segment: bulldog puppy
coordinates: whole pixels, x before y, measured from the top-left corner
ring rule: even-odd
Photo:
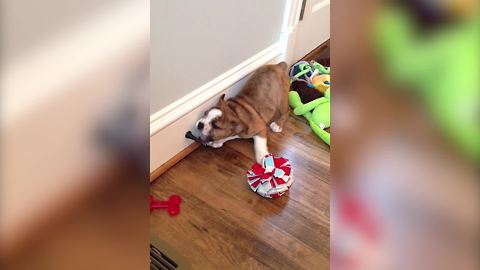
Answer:
[[[222,95],[217,105],[206,111],[203,116],[196,123],[196,128],[201,132],[200,139],[208,145],[215,148],[221,147],[226,141],[238,138],[253,138],[256,161],[261,162],[263,157],[269,153],[267,146],[267,141],[268,127],[274,132],[281,132],[289,114],[288,94],[289,88],[289,78],[287,70],[287,64],[284,62],[274,65],[265,65],[256,70],[243,87],[237,96],[224,101],[224,95]]]

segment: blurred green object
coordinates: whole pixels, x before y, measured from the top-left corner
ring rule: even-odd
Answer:
[[[434,122],[461,151],[476,161],[480,161],[480,123],[479,119],[480,97],[480,85],[479,81],[480,69],[480,19],[477,13],[472,16],[462,18],[450,24],[426,33],[420,31],[411,14],[403,6],[393,5],[384,9],[375,22],[375,45],[379,50],[381,61],[389,79],[395,83],[410,89],[421,97],[432,116]]]

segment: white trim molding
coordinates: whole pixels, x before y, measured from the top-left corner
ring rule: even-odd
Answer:
[[[169,105],[150,116],[150,136],[154,135],[166,127],[223,91],[249,74],[259,67],[282,54],[282,48],[279,42],[266,48],[245,61],[236,66],[212,80],[201,86],[190,93]]]

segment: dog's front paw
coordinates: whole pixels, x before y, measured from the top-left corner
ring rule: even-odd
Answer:
[[[212,142],[208,142],[207,145],[213,148],[219,148],[223,146],[223,142],[213,141]]]
[[[270,124],[270,128],[272,131],[277,133],[282,132],[283,129],[275,122],[273,122]]]

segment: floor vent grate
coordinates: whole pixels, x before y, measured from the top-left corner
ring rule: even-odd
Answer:
[[[168,244],[160,239],[154,235],[150,235],[150,270],[190,270],[190,264],[183,255]]]
[[[174,270],[178,268],[178,264],[172,259],[162,252],[159,249],[152,245],[150,245],[150,269],[153,270]]]

